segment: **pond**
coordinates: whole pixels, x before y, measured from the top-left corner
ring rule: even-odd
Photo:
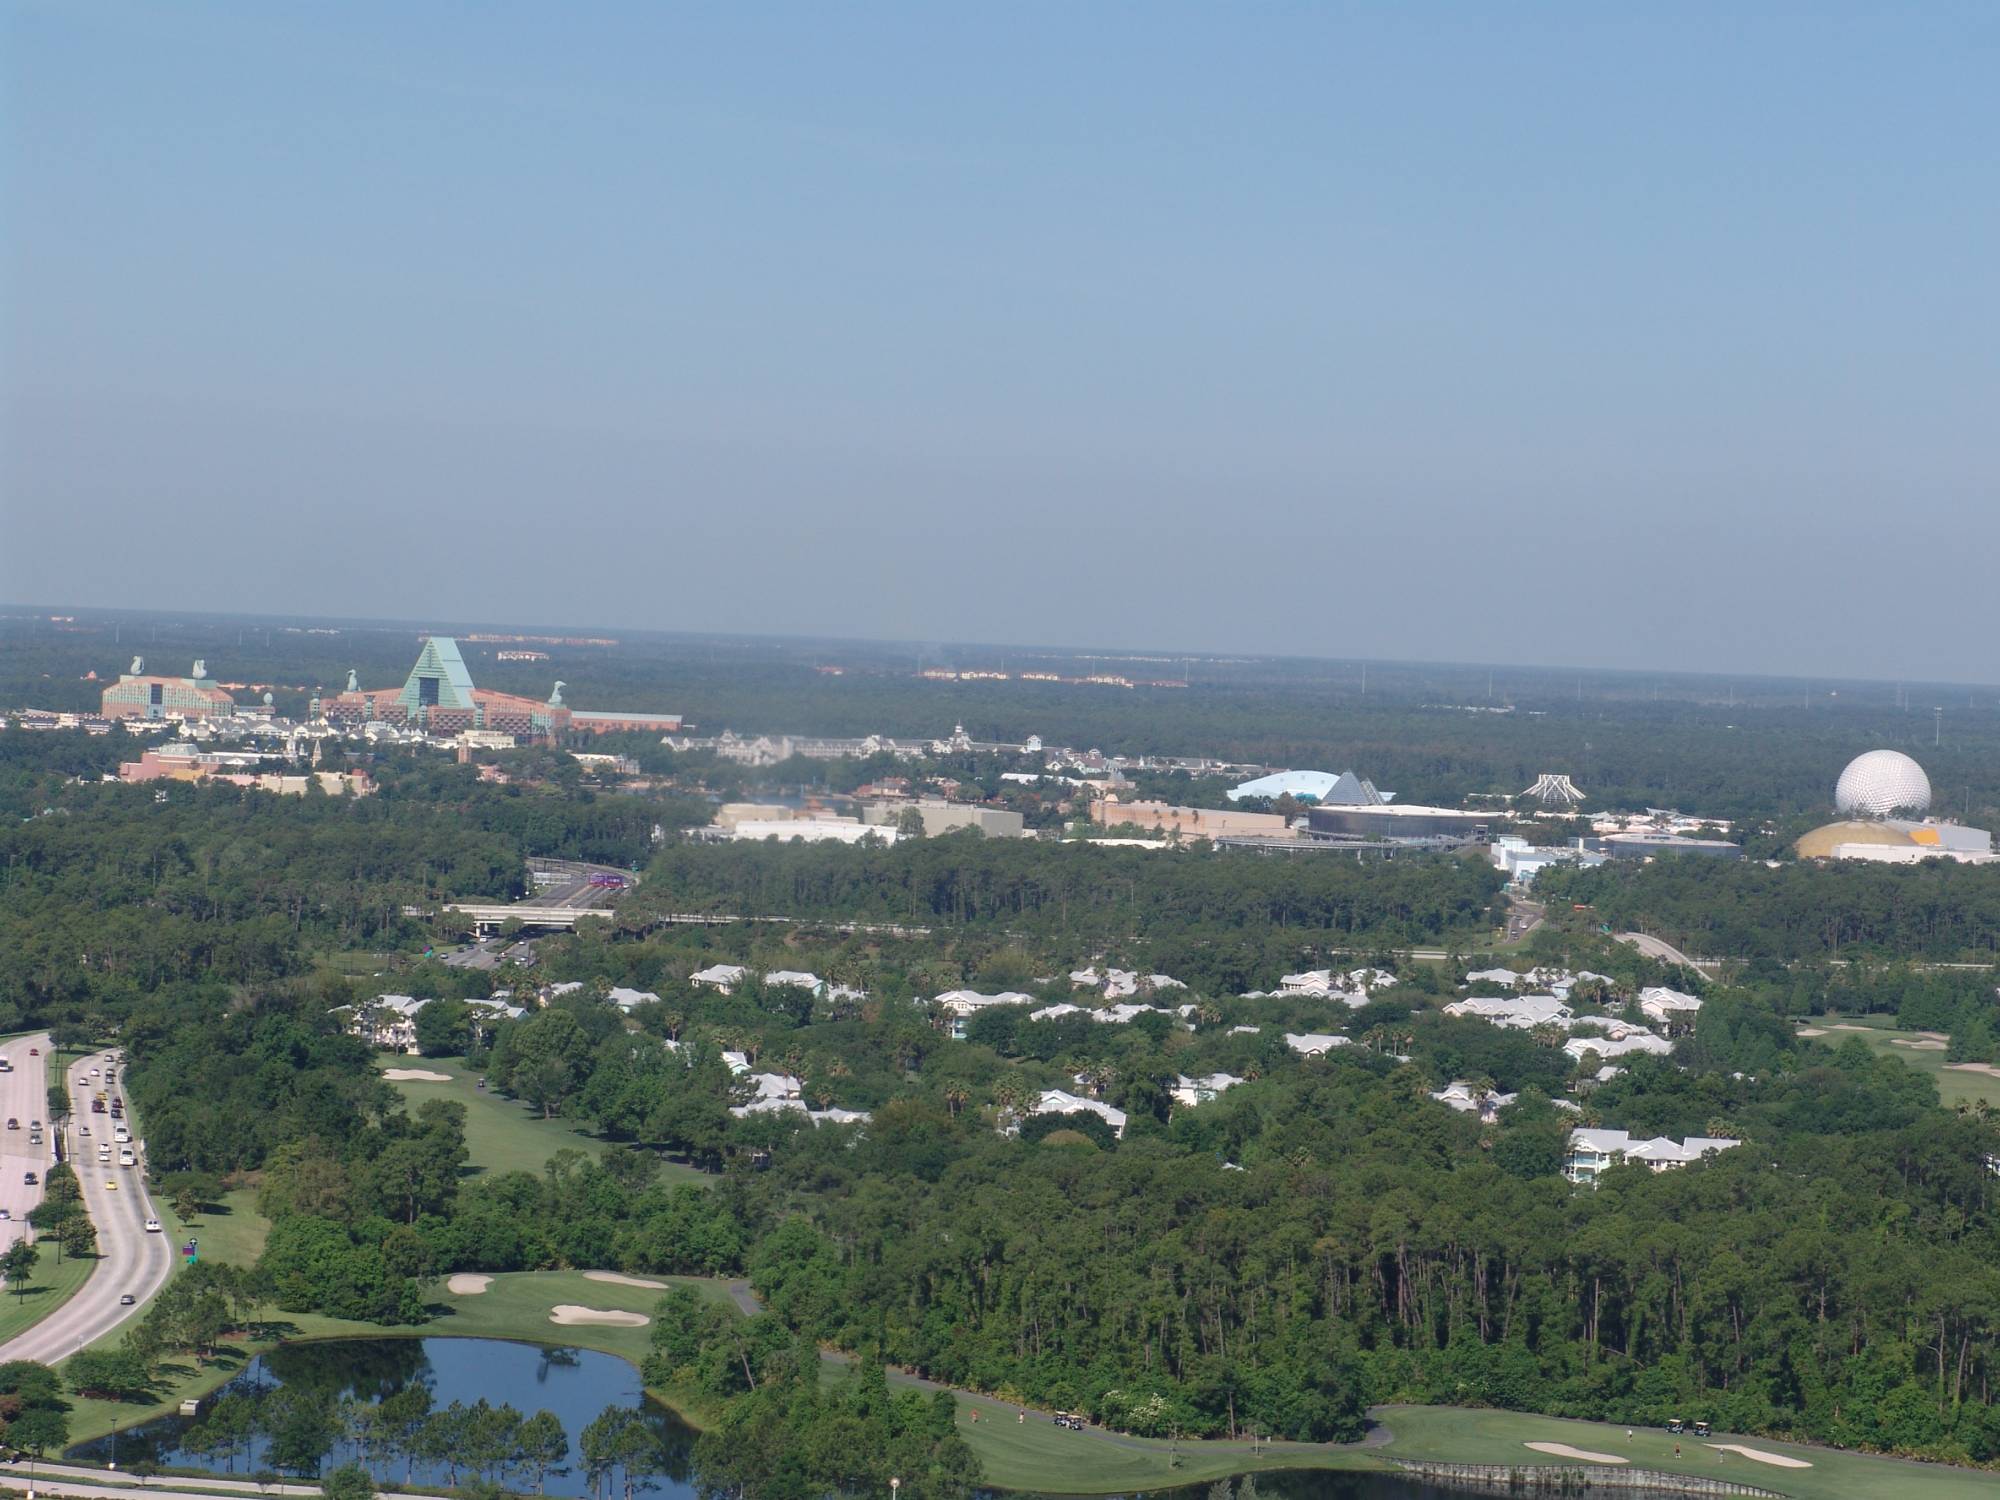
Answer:
[[[203,1405],[207,1414],[226,1396],[263,1399],[279,1388],[371,1404],[418,1384],[428,1389],[434,1410],[459,1400],[469,1406],[482,1398],[495,1407],[508,1404],[526,1417],[545,1410],[555,1415],[569,1439],[568,1472],[547,1476],[547,1494],[580,1499],[589,1492],[575,1458],[581,1432],[609,1406],[640,1411],[658,1438],[665,1458],[653,1492],[673,1497],[694,1495],[690,1474],[694,1432],[668,1410],[644,1395],[637,1370],[621,1359],[592,1351],[481,1339],[426,1338],[321,1341],[284,1346],[256,1359]],[[91,1463],[149,1461],[171,1468],[243,1475],[278,1466],[271,1462],[271,1437],[247,1432],[244,1443],[228,1454],[190,1451],[183,1443],[204,1419],[168,1415],[75,1448],[71,1456]],[[443,1487],[452,1481],[447,1463],[379,1455],[373,1467],[385,1486],[411,1483]],[[359,1457],[353,1441],[337,1441],[325,1462],[330,1467]],[[516,1474],[508,1487],[533,1491],[535,1483]]]
[[[225,1417],[259,1407],[272,1427],[285,1402],[279,1391],[317,1398],[310,1406],[336,1412],[344,1401],[370,1406],[419,1385],[429,1394],[432,1410],[484,1400],[493,1407],[510,1406],[526,1418],[544,1410],[556,1417],[569,1441],[564,1471],[546,1475],[546,1493],[569,1500],[589,1500],[590,1491],[576,1458],[580,1435],[608,1406],[639,1412],[658,1440],[663,1460],[645,1490],[668,1500],[694,1500],[693,1430],[643,1392],[637,1370],[619,1358],[591,1351],[484,1339],[426,1338],[317,1341],[284,1346],[257,1359],[205,1402],[203,1418],[161,1417],[72,1449],[71,1457],[95,1464],[149,1461],[168,1468],[244,1476],[281,1465],[274,1461],[271,1434],[244,1426],[239,1440],[224,1451],[213,1451],[213,1430],[226,1426]],[[1258,1500],[1463,1500],[1462,1493],[1392,1475],[1329,1471],[1278,1471],[1258,1475],[1251,1493]],[[444,1487],[455,1482],[450,1462],[378,1450],[371,1465],[383,1487]],[[1135,1500],[1250,1500],[1239,1486],[1194,1485],[1148,1492]],[[327,1432],[327,1468],[363,1458],[355,1441]],[[536,1476],[515,1469],[503,1481],[516,1492],[533,1492]],[[460,1451],[458,1482],[471,1480],[467,1455]],[[1012,1494],[1006,1500],[1039,1500]]]

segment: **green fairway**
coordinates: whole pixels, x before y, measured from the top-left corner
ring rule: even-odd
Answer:
[[[1983,1102],[2000,1111],[2000,1074],[1947,1065],[1945,1049],[1932,1045],[1939,1035],[1895,1029],[1893,1017],[1862,1016],[1807,1020],[1800,1029],[1824,1031],[1815,1039],[1833,1048],[1849,1037],[1858,1037],[1876,1053],[1894,1057],[1931,1077],[1937,1085],[1941,1103],[1947,1107]]]
[[[1213,1480],[1245,1472],[1284,1468],[1347,1469],[1380,1467],[1369,1450],[1276,1442],[1255,1447],[1248,1442],[1147,1439],[1092,1429],[1079,1432],[1055,1427],[1047,1411],[1029,1410],[1023,1422],[1017,1405],[958,1391],[958,1431],[979,1458],[988,1484],[1004,1489],[1080,1495],[1131,1492]],[[844,1378],[847,1365],[824,1366],[830,1378]],[[890,1385],[917,1384],[910,1377],[890,1372]]]
[[[413,1110],[427,1099],[448,1098],[465,1104],[467,1145],[474,1169],[496,1173],[523,1171],[538,1174],[554,1152],[568,1147],[598,1156],[608,1150],[627,1149],[606,1143],[566,1120],[545,1120],[529,1105],[477,1087],[477,1075],[460,1059],[430,1059],[387,1054],[378,1059],[378,1069],[446,1074],[448,1081],[391,1080]],[[665,1162],[661,1171],[665,1179],[707,1182],[707,1175],[681,1163]]]
[[[1676,1438],[1657,1428],[1635,1428],[1629,1440],[1626,1427],[1487,1410],[1437,1407],[1391,1407],[1374,1413],[1394,1436],[1378,1453],[1386,1458],[1423,1458],[1487,1464],[1555,1463],[1562,1460],[1526,1448],[1531,1441],[1565,1444],[1581,1450],[1626,1457],[1634,1467],[1671,1473],[1696,1475],[1758,1486],[1804,1500],[1853,1500],[1857,1497],[1909,1500],[1971,1500],[2000,1493],[2000,1474],[1895,1460],[1719,1433],[1704,1441],[1686,1435]],[[1811,1468],[1780,1467],[1714,1449],[1708,1443],[1730,1443],[1806,1461]]]

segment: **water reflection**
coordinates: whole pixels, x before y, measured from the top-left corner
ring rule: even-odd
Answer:
[[[645,1477],[641,1487],[665,1500],[694,1500],[693,1430],[644,1395],[637,1371],[620,1359],[591,1351],[480,1339],[425,1338],[320,1341],[283,1346],[254,1361],[204,1404],[203,1418],[163,1417],[73,1449],[74,1457],[93,1463],[150,1461],[168,1468],[242,1476],[274,1468],[274,1431],[300,1395],[335,1418],[324,1467],[362,1461],[385,1488],[414,1484],[442,1489],[453,1482],[452,1466],[469,1467],[463,1452],[447,1461],[423,1454],[421,1442],[400,1447],[367,1440],[353,1416],[414,1387],[427,1391],[433,1412],[456,1402],[513,1406],[524,1418],[544,1409],[556,1417],[568,1438],[569,1456],[561,1469],[546,1475],[546,1493],[569,1500],[591,1500],[578,1451],[583,1430],[609,1406],[639,1412],[659,1445],[658,1472]],[[1200,1484],[1133,1493],[1119,1500],[1465,1500],[1464,1493],[1390,1474],[1300,1470],[1262,1473],[1247,1481]],[[203,1432],[255,1411],[261,1413],[226,1450],[207,1451]],[[504,1479],[509,1490],[534,1492],[536,1475],[516,1467]],[[1002,1500],[1059,1500],[1007,1493]]]
[[[80,1460],[126,1466],[143,1460],[178,1469],[242,1475],[277,1466],[273,1444],[285,1441],[271,1430],[247,1430],[224,1451],[200,1451],[220,1419],[253,1410],[265,1414],[258,1426],[277,1427],[279,1413],[294,1408],[278,1391],[312,1397],[334,1416],[337,1433],[324,1466],[363,1461],[384,1485],[445,1486],[451,1482],[450,1460],[412,1453],[363,1440],[353,1414],[416,1386],[428,1391],[433,1412],[457,1402],[513,1406],[524,1418],[546,1409],[558,1419],[568,1439],[569,1455],[561,1469],[546,1476],[548,1495],[586,1500],[590,1493],[578,1453],[582,1431],[609,1406],[640,1412],[662,1455],[647,1488],[672,1500],[691,1496],[693,1431],[670,1412],[644,1396],[637,1371],[620,1359],[591,1351],[478,1339],[429,1338],[320,1341],[283,1346],[257,1359],[205,1403],[203,1418],[163,1417],[72,1450]],[[533,1491],[535,1479],[517,1470],[506,1480],[510,1489]]]

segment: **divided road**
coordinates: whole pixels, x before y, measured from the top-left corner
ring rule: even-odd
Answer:
[[[137,1316],[171,1273],[174,1250],[163,1233],[146,1233],[144,1221],[156,1214],[143,1180],[143,1169],[101,1165],[97,1159],[97,1142],[111,1139],[113,1124],[108,1114],[91,1114],[90,1101],[95,1087],[89,1069],[111,1066],[111,1052],[100,1052],[73,1063],[67,1072],[73,1112],[66,1130],[66,1153],[76,1168],[87,1210],[96,1228],[101,1259],[85,1283],[67,1302],[20,1335],[0,1347],[0,1362],[26,1358],[51,1365],[104,1336],[124,1321]],[[47,1105],[43,1088],[43,1098],[33,1114],[40,1115]],[[120,1298],[129,1293],[134,1305],[121,1305]]]
[[[42,1200],[43,1190],[39,1182],[53,1158],[52,1136],[45,1130],[42,1146],[30,1146],[31,1123],[43,1119],[47,1111],[47,1078],[45,1065],[50,1051],[50,1037],[44,1033],[20,1037],[0,1045],[0,1052],[13,1070],[0,1075],[0,1126],[8,1119],[16,1120],[19,1129],[0,1129],[0,1207],[8,1211],[8,1220],[0,1223],[0,1250],[30,1233],[26,1217]],[[38,1180],[36,1186],[25,1183],[26,1173],[33,1172]]]

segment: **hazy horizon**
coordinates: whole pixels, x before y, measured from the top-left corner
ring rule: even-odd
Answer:
[[[80,3],[11,6],[0,41],[0,595],[64,605],[341,618],[531,619],[557,627],[1888,681],[1989,679],[1992,611],[1977,560],[1999,554],[2000,196],[1992,192],[2000,15],[1985,6],[1536,11],[1021,7],[1000,15],[883,4],[854,10],[347,6],[334,11]]]

